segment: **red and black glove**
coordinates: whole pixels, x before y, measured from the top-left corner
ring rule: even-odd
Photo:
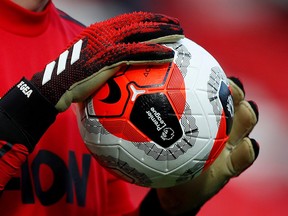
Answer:
[[[171,18],[164,15],[141,12],[129,13],[98,23],[94,24],[87,28],[53,61],[47,64],[44,70],[34,75],[31,80],[23,79],[10,90],[0,101],[0,153],[2,148],[3,154],[0,154],[0,190],[6,184],[6,180],[2,182],[1,173],[4,172],[8,179],[20,166],[25,160],[27,154],[32,151],[40,138],[54,121],[58,113],[64,111],[74,102],[83,101],[92,93],[114,75],[120,66],[124,64],[132,64],[159,63],[172,61],[174,54],[172,50],[157,43],[173,42],[183,37],[183,32],[177,19]],[[12,154],[8,158],[7,154]],[[2,160],[6,159],[5,164]]]

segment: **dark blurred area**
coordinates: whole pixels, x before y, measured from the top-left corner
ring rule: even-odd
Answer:
[[[217,215],[226,216],[259,215],[263,216],[268,215],[287,216],[288,190],[288,171],[287,164],[288,144],[286,137],[288,130],[288,92],[287,88],[288,78],[288,0],[177,0],[129,0],[125,1],[109,0],[56,0],[55,2],[60,8],[87,25],[93,22],[103,20],[122,13],[141,10],[162,13],[178,18],[182,24],[186,36],[208,50],[219,62],[228,76],[235,76],[240,78],[244,84],[247,98],[255,101],[259,105],[260,117],[259,122],[255,129],[250,136],[256,139],[261,147],[258,159],[245,173],[234,179],[218,194],[207,203],[201,210],[199,215]],[[137,204],[147,189],[132,186],[131,191]]]

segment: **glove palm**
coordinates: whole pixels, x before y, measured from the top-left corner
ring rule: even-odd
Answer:
[[[259,151],[259,147],[255,140],[248,138],[248,136],[258,121],[258,110],[255,103],[246,101],[244,97],[245,95],[242,84],[238,80],[234,78],[230,80],[230,85],[232,89],[233,98],[235,111],[233,124],[229,139],[224,148],[220,154],[210,167],[199,176],[187,183],[175,187],[157,190],[158,196],[163,209],[172,214],[178,215],[177,214],[185,212],[190,212],[196,214],[204,203],[216,194],[227,184],[230,179],[239,175],[247,169],[254,162],[258,155]]]

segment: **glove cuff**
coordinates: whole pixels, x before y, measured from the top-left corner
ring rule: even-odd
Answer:
[[[41,137],[52,123],[54,122],[58,113],[56,109],[29,81],[24,78],[22,78],[19,83],[9,90],[0,101],[0,108],[10,120],[10,121],[14,123],[24,138],[20,138],[21,144],[24,144],[28,149],[31,152]]]
[[[150,215],[165,216],[167,216],[172,215],[162,209],[160,202],[158,198],[157,192],[155,188],[152,188],[145,197],[141,204],[140,203],[139,211],[139,215],[142,216]],[[195,216],[199,212],[201,207],[198,207],[188,212],[180,214],[179,216]]]

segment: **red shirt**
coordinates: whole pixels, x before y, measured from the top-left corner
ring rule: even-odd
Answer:
[[[0,199],[1,216],[26,215],[51,215],[55,216],[60,215],[88,215],[122,215],[134,208],[130,201],[126,183],[113,177],[97,164],[86,148],[79,133],[75,115],[71,107],[66,113],[59,114],[55,122],[43,136],[17,176],[9,182]],[[43,12],[37,13],[25,10],[8,0],[1,0],[0,5],[0,41],[1,45],[0,54],[0,68],[1,74],[0,97],[11,87],[24,76],[30,79],[34,73],[42,70],[46,64],[55,59],[66,47],[70,40],[82,30],[84,27],[59,10],[58,11],[50,1]]]

